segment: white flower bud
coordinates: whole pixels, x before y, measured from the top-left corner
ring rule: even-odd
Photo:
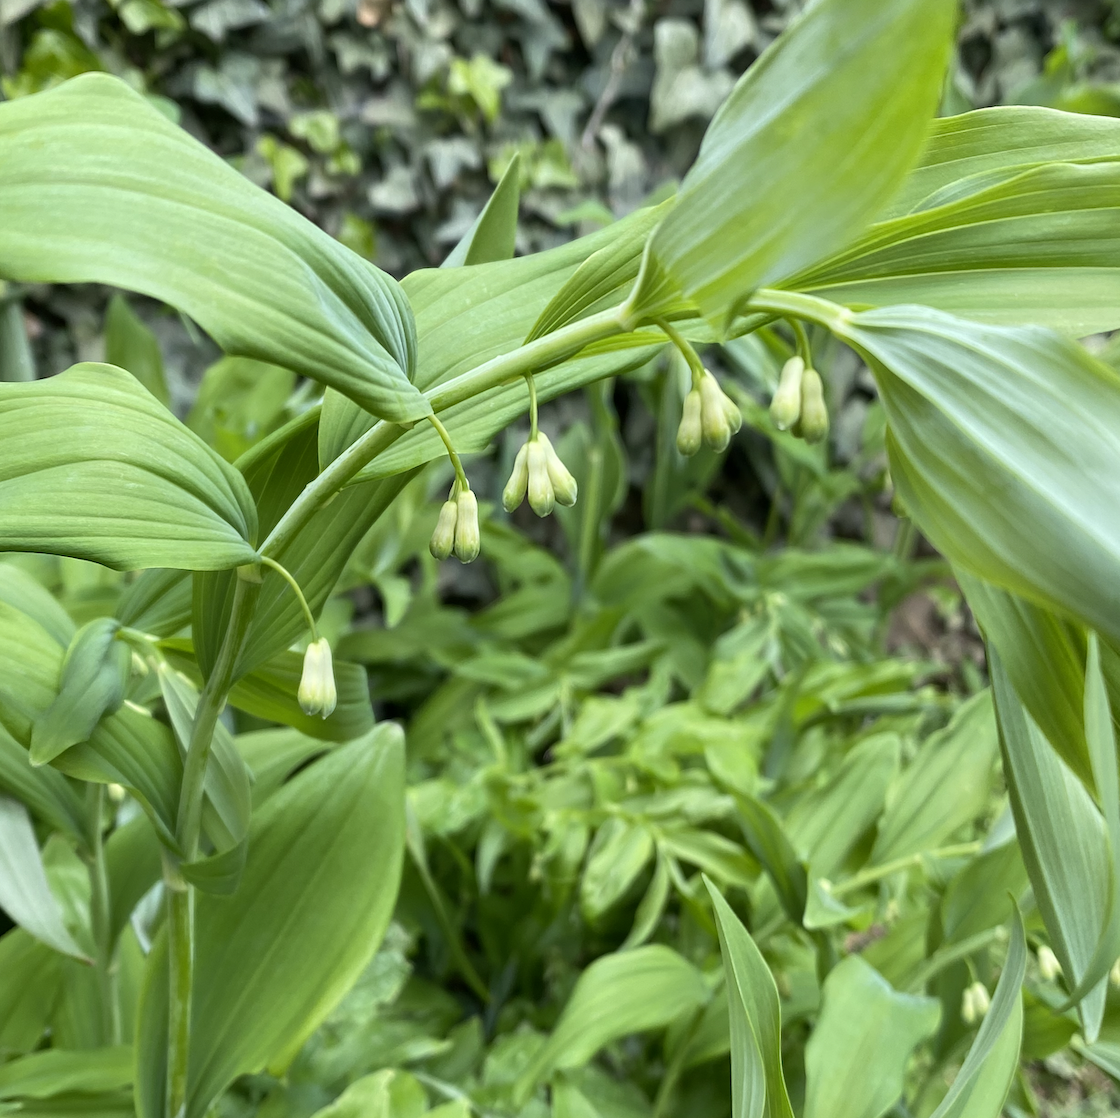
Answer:
[[[1113,965],[1109,974],[1109,980],[1114,987],[1120,987],[1120,958]]]
[[[318,714],[325,719],[334,712],[337,702],[337,695],[333,673],[331,650],[327,638],[320,638],[310,644],[305,653],[303,670],[298,692],[298,700],[304,713],[309,715]]]
[[[506,511],[512,513],[522,502],[526,496],[528,483],[528,442],[521,447],[516,456],[511,474],[503,491],[502,502]]]
[[[818,442],[826,436],[829,428],[829,418],[823,391],[823,382],[815,369],[810,368],[805,370],[801,384],[801,405],[800,420],[801,434],[807,442],[813,443]]]
[[[723,409],[729,425],[730,430],[733,435],[737,433],[741,430],[743,423],[742,413],[738,405],[725,393],[721,390]]]
[[[677,450],[684,456],[690,457],[697,453],[701,445],[702,437],[701,411],[702,407],[700,391],[693,389],[686,395],[683,406],[682,418],[678,427],[676,439]]]
[[[1049,946],[1042,945],[1038,950],[1037,955],[1040,976],[1046,981],[1051,982],[1058,978],[1062,972],[1062,968],[1056,956]]]
[[[549,515],[554,508],[555,496],[553,484],[549,475],[547,456],[544,445],[538,437],[528,443],[528,497],[531,508],[540,518]]]
[[[477,558],[480,552],[480,535],[477,502],[474,492],[462,489],[457,496],[457,517],[454,534],[454,553],[461,562],[468,563]]]
[[[429,549],[434,558],[441,560],[448,558],[454,546],[457,515],[457,505],[455,499],[449,499],[443,504],[429,544]]]
[[[770,416],[776,427],[784,432],[796,423],[801,413],[801,388],[805,365],[801,356],[793,356],[785,363],[780,374],[778,387],[773,396],[770,407]]]
[[[709,447],[718,452],[725,450],[730,443],[731,429],[724,405],[725,396],[714,376],[706,371],[700,382],[701,412],[701,426],[704,441]]]
[[[961,1014],[962,1020],[967,1024],[971,1025],[984,1017],[990,1009],[990,997],[987,989],[984,984],[977,981],[973,983],[964,991]]]
[[[544,445],[547,473],[552,484],[556,502],[565,507],[571,507],[576,503],[578,491],[577,482],[557,454],[551,442],[543,432],[539,432],[538,437]]]

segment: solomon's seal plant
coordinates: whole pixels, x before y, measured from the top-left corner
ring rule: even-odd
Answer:
[[[369,962],[393,911],[406,841],[403,734],[391,723],[373,727],[367,697],[315,626],[352,552],[425,463],[448,453],[456,476],[431,540],[432,555],[473,561],[481,546],[478,507],[458,454],[480,449],[531,406],[533,423],[504,498],[543,515],[576,499],[576,483],[535,423],[535,403],[615,375],[674,345],[690,369],[676,442],[682,454],[725,451],[743,418],[696,351],[789,322],[800,349],[779,378],[772,422],[819,441],[829,429],[823,386],[802,340],[809,330],[849,346],[869,365],[885,409],[891,476],[909,514],[955,569],[987,639],[1010,805],[1039,912],[1086,1043],[1096,1040],[1120,940],[1120,797],[1112,716],[1120,701],[1120,526],[1115,479],[1120,447],[1120,381],[1074,338],[1119,327],[1120,123],[1023,107],[935,120],[957,10],[951,0],[817,0],[734,86],[675,197],[559,249],[509,260],[516,181],[504,182],[453,258],[473,263],[417,272],[398,283],[256,188],[121,82],[96,73],[0,107],[0,278],[25,283],[106,283],[160,299],[195,320],[229,355],[282,366],[322,388],[322,400],[227,463],[123,369],[85,362],[45,381],[0,384],[0,549],[81,559],[135,575],[112,615],[79,627],[42,586],[14,565],[0,574],[0,775],[4,848],[24,851],[18,872],[3,871],[0,901],[51,960],[83,962],[74,990],[96,1008],[88,1045],[114,1054],[91,1069],[76,1045],[57,1054],[71,1088],[99,1097],[129,1085],[140,1118],[202,1118],[238,1074],[285,1067]],[[723,896],[695,890],[690,903],[719,934],[724,954],[736,1114],[791,1114],[781,1066],[779,994],[765,960]],[[995,994],[978,980],[966,992],[966,1015],[987,1016],[939,1114],[998,1114],[1016,1066],[1026,943],[1015,915]],[[827,1114],[851,1002],[900,1019],[899,1036],[929,1036],[938,1012],[928,998],[896,994],[857,956],[838,961],[821,948],[824,1002],[808,1058],[807,1118]],[[222,718],[226,705],[261,708],[303,732],[255,783]],[[757,816],[757,857],[778,882],[801,882],[793,919],[812,934],[842,902],[786,858],[764,814]],[[47,877],[35,827],[63,834],[88,879],[65,914]],[[557,1032],[526,1071],[524,1095],[563,1066]],[[121,946],[137,903],[159,881],[140,953]],[[601,968],[636,975],[662,955],[654,944]],[[35,1099],[35,1067],[10,1073],[7,1098]],[[104,791],[123,788],[138,809],[129,820],[110,814]],[[312,766],[316,740],[346,742]],[[18,996],[32,971],[0,976]]]

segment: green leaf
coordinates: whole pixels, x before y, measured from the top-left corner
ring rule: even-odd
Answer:
[[[662,945],[649,945],[599,958],[582,973],[548,1041],[540,1048],[519,1079],[516,1094],[523,1104],[537,1084],[559,1069],[575,1068],[587,1063],[604,1045],[630,1034],[664,1027],[678,1017],[700,1008],[708,1000],[708,991],[697,968],[674,951]]]
[[[1005,842],[982,852],[952,878],[945,890],[941,903],[941,921],[946,943],[959,943],[1002,922],[1006,912],[1006,899],[1009,893],[1019,904],[1030,885],[1019,847],[1012,832]]]
[[[408,379],[415,363],[415,337],[408,305],[394,281],[249,181],[116,78],[88,73],[45,93],[0,105],[0,192],[5,200],[5,219],[0,236],[0,275],[28,282],[98,282],[141,292],[170,304],[194,318],[227,353],[282,365],[341,391],[376,414],[392,420],[418,419],[430,409]]]
[[[441,265],[445,268],[473,265],[512,259],[514,255],[520,195],[520,153],[515,153],[483,210]]]
[[[1103,819],[1086,790],[1053,751],[1016,694],[995,650],[989,647],[989,660],[1006,776],[1018,839],[1037,905],[1045,923],[1051,945],[1072,985],[1079,988],[1092,973],[1090,967],[1108,924],[1113,873],[1108,838]],[[1099,1031],[1107,990],[1107,966],[1094,980],[1094,988],[1078,1005],[1084,1034],[1091,1044]]]
[[[46,1098],[71,1092],[94,1093],[110,1091],[130,1085],[132,1081],[132,1051],[130,1047],[119,1046],[85,1051],[71,1051],[56,1049],[34,1053],[0,1067],[0,1099],[27,1098]]]
[[[137,904],[153,885],[160,879],[162,866],[159,842],[147,817],[141,813],[134,818],[114,829],[104,844],[104,855],[110,895],[109,931],[110,941],[115,942],[129,920]]]
[[[986,327],[925,308],[899,307],[856,314],[836,324],[839,335],[869,356],[888,416],[888,445],[892,479],[910,515],[939,551],[965,569],[1001,587],[1085,619],[1094,629],[1120,640],[1120,612],[1100,589],[1120,578],[1120,524],[1111,472],[1120,450],[1120,378],[1076,344],[1043,329]]]
[[[61,604],[41,583],[12,563],[0,563],[0,601],[27,615],[62,647],[68,646],[76,630],[75,624]]]
[[[118,601],[115,615],[122,625],[137,629],[158,638],[170,636],[187,626],[190,622],[192,598],[191,592],[192,586],[190,572],[154,568],[143,571],[126,587]]]
[[[6,1054],[28,1052],[37,1048],[48,1026],[59,994],[64,957],[35,939],[22,929],[15,928],[0,938],[0,974],[5,975],[0,987],[0,1051]]]
[[[255,559],[256,510],[242,477],[185,428],[128,374],[111,366],[86,363],[45,380],[24,384],[0,384],[0,439],[5,447],[4,465],[0,470],[0,546],[10,550],[48,552],[92,560],[113,568],[174,567],[201,570],[228,568]]]
[[[50,889],[39,848],[26,808],[17,801],[0,795],[0,905],[12,920],[45,944],[60,952],[88,961],[88,955],[77,943],[65,924],[61,907]]]
[[[60,771],[79,780],[90,782],[121,784],[132,794],[146,811],[162,842],[176,850],[175,829],[183,764],[171,730],[146,712],[126,705],[102,719],[87,742],[79,743],[58,756],[51,764]]]
[[[950,1089],[931,1118],[999,1118],[1010,1087],[1018,1068],[1023,1026],[1023,1010],[1020,990],[1025,976],[1027,956],[1025,934],[1017,907],[1014,912],[1011,940],[1003,968],[992,1002],[966,1058]]]
[[[985,690],[960,706],[948,726],[928,739],[905,770],[881,820],[870,862],[879,863],[934,849],[957,830],[984,812],[990,793],[990,774],[998,752],[998,739],[990,694]]]
[[[667,272],[709,320],[722,322],[753,289],[792,274],[851,240],[894,194],[917,157],[940,96],[956,12],[954,0],[818,0],[749,68],[709,126],[696,161],[683,180],[676,204],[649,242],[646,285],[640,279],[634,302],[639,311],[653,310],[644,294],[657,272]]]
[[[882,810],[887,791],[898,769],[901,744],[896,734],[880,733],[866,739],[850,751],[828,783],[800,798],[789,811],[785,820],[786,831],[794,847],[810,866],[811,875],[828,877],[840,867],[858,840],[872,825]]]
[[[614,817],[604,822],[596,833],[580,883],[580,907],[585,919],[593,923],[622,899],[654,855],[654,842],[648,828],[641,824]]]
[[[1036,604],[958,569],[954,572],[986,641],[996,647],[1011,683],[1042,732],[1073,772],[1089,787],[1093,786],[1092,768],[1084,731],[1085,636],[1079,626]]]
[[[1042,165],[944,204],[872,226],[856,244],[783,284],[843,304],[862,307],[906,303],[927,305],[985,323],[1046,325],[1078,337],[1120,326],[1120,162]]]
[[[641,209],[628,221],[612,226],[615,234],[586,258],[551,299],[534,323],[525,339],[527,343],[617,302],[638,276],[644,247],[649,235],[672,209],[676,199],[670,199],[658,205]]]
[[[1031,106],[1006,106],[984,109],[935,120],[919,160],[884,216],[894,217],[931,208],[984,189],[1029,168],[1044,164],[1115,159],[1120,151],[1120,120]]]
[[[54,828],[80,840],[84,837],[84,809],[80,796],[59,772],[50,768],[31,768],[27,750],[0,725],[0,790],[18,799],[37,817]]]
[[[900,1099],[903,1089],[903,1076],[913,1048],[935,1032],[940,1018],[940,1004],[936,999],[899,993],[857,954],[843,959],[830,973],[823,986],[821,1015],[805,1049],[807,1081],[804,1118],[880,1118]]]
[[[169,406],[170,398],[165,376],[161,352],[156,337],[133,310],[124,295],[116,294],[109,301],[105,322],[105,359],[107,363],[128,371],[165,407]]]
[[[240,888],[231,898],[199,894],[196,907],[195,986],[192,1007],[192,1048],[187,1118],[200,1118],[236,1075],[266,1066],[282,1070],[367,965],[387,927],[397,893],[404,842],[403,736],[396,725],[384,723],[364,738],[327,755],[294,778],[255,814],[250,834],[249,853]],[[137,1060],[137,1110],[142,1118],[156,1118],[163,1113],[167,1030],[167,939],[161,935],[150,956],[139,1014]]]
[[[808,889],[806,867],[800,859],[777,818],[767,805],[754,797],[745,794],[737,797],[738,819],[748,848],[770,876],[780,901],[789,918],[799,925],[805,912]]]
[[[416,1078],[408,1072],[390,1068],[361,1077],[350,1084],[333,1103],[315,1112],[314,1118],[417,1118],[428,1113],[426,1093]]]
[[[31,733],[30,759],[33,765],[43,765],[74,744],[88,739],[102,716],[117,710],[123,701],[131,669],[131,651],[127,645],[115,639],[120,626],[114,619],[98,618],[82,627],[71,642],[63,662],[58,695],[49,707],[36,718]]]
[[[781,1014],[777,988],[769,969],[753,940],[724,899],[709,882],[705,882],[714,906],[728,992],[732,1069],[732,1118],[794,1118],[782,1069],[781,1044]]]

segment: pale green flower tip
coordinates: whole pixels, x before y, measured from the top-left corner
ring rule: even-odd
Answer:
[[[715,451],[723,451],[730,444],[731,428],[724,403],[726,398],[715,377],[706,371],[700,382],[701,416],[701,427],[704,442]]]
[[[553,510],[555,502],[555,493],[552,481],[549,475],[547,453],[544,441],[539,437],[528,444],[528,497],[531,508],[540,517],[548,516]]]
[[[1062,974],[1062,967],[1055,954],[1049,946],[1042,945],[1038,950],[1037,955],[1040,976],[1046,981],[1051,982],[1057,979]]]
[[[528,486],[528,443],[522,445],[516,456],[510,477],[503,491],[502,502],[506,512],[511,513],[520,506],[526,495]]]
[[[968,986],[964,992],[962,999],[961,1017],[964,1022],[969,1025],[976,1023],[988,1013],[991,1004],[990,996],[986,987],[983,983],[977,981]]]
[[[815,369],[810,368],[805,370],[801,386],[801,402],[800,423],[802,434],[806,441],[812,443],[820,441],[827,435],[829,428],[829,418],[823,390],[823,382]]]
[[[456,525],[458,513],[457,508],[457,502],[453,499],[449,499],[443,504],[429,544],[430,553],[438,560],[443,560],[449,557],[452,552],[455,543]]]
[[[469,563],[478,557],[481,547],[477,500],[474,493],[469,490],[461,490],[456,498],[457,508],[457,515],[454,533],[454,553],[461,562]]]
[[[325,637],[310,643],[305,653],[302,676],[298,690],[298,701],[304,713],[308,715],[318,714],[324,719],[328,718],[336,708],[337,698],[330,645]]]
[[[780,374],[778,387],[773,396],[770,407],[770,416],[776,427],[783,431],[790,429],[797,421],[801,414],[802,380],[805,369],[804,361],[800,356],[793,356],[785,363]]]
[[[541,434],[544,441],[546,465],[549,478],[552,485],[556,503],[566,507],[572,507],[576,502],[578,494],[577,482],[560,458],[549,440]]]
[[[677,430],[676,443],[679,453],[686,457],[690,457],[697,453],[701,445],[703,433],[701,419],[702,402],[700,392],[694,388],[685,397],[682,412],[682,418]]]

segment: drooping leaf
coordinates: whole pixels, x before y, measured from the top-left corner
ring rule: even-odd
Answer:
[[[88,953],[79,946],[64,922],[62,909],[49,886],[40,851],[27,811],[20,802],[0,795],[0,905],[16,923],[42,942],[58,951],[88,961]]]
[[[131,666],[131,650],[116,638],[120,625],[113,619],[101,618],[88,623],[80,629],[71,642],[63,662],[58,695],[48,708],[37,717],[32,727],[30,753],[31,762],[36,765],[46,764],[71,745],[88,739],[97,723],[105,713],[115,711],[123,701]]]
[[[925,308],[899,307],[855,314],[836,324],[838,334],[870,357],[888,417],[888,445],[893,483],[915,522],[944,555],[968,571],[1006,589],[1080,617],[1104,634],[1120,640],[1120,607],[1106,588],[1120,585],[1120,526],[1110,471],[1120,449],[1120,377],[1074,343],[1042,329],[986,327]]]
[[[415,361],[415,335],[407,304],[394,281],[249,181],[116,78],[87,73],[48,92],[4,103],[0,113],[0,275],[29,282],[98,282],[142,292],[179,308],[200,323],[228,353],[278,363],[339,390],[387,419],[416,419],[429,409],[408,379]]]
[[[753,940],[724,899],[708,881],[707,887],[714,906],[727,984],[731,1043],[733,1118],[792,1118],[793,1114],[782,1069],[781,1044],[781,1016],[777,989],[769,969]]]
[[[114,568],[171,567],[204,570],[232,567],[255,558],[256,509],[242,478],[182,425],[128,374],[111,366],[86,363],[51,378],[27,384],[0,384],[0,437],[6,449],[0,472],[0,545],[6,549],[55,553],[92,560]]]
[[[818,0],[747,70],[709,126],[696,161],[683,180],[674,208],[653,236],[635,300],[637,310],[655,310],[649,289],[657,273],[669,276],[709,319],[720,323],[754,288],[790,275],[851,240],[890,198],[917,157],[940,94],[956,10],[952,0]]]
[[[601,1047],[625,1035],[664,1027],[679,1016],[696,1010],[707,1000],[708,991],[697,968],[671,949],[661,945],[650,945],[599,958],[582,973],[549,1039],[534,1056],[518,1082],[517,1097],[525,1101],[536,1085],[557,1069],[574,1068],[588,1062]]]
[[[1113,871],[1104,820],[1086,790],[1056,754],[1018,698],[994,648],[988,651],[1006,777],[1020,846],[1036,902],[1045,923],[1051,945],[1072,985],[1079,988],[1091,973],[1089,969],[1108,924]],[[1085,1037],[1092,1043],[1099,1031],[1107,990],[1107,967],[1097,976],[1093,990],[1078,1005]]]
[[[935,1032],[941,1013],[937,999],[896,992],[877,971],[856,954],[845,958],[831,971],[824,984],[822,1011],[805,1051],[807,1081],[804,1118],[880,1118],[899,1100],[903,1090],[903,1076],[913,1048]]]
[[[967,1056],[946,1096],[931,1118],[999,1118],[1010,1087],[1018,1068],[1023,1026],[1023,1010],[1020,990],[1025,976],[1027,953],[1022,920],[1016,907],[1013,915],[1012,934],[1004,966],[990,1006]]]
[[[369,962],[387,926],[397,892],[403,849],[403,737],[398,727],[386,722],[366,736],[313,764],[272,797],[254,817],[241,887],[231,898],[199,894],[196,909],[196,953],[188,1117],[200,1117],[236,1075],[265,1067],[283,1068]],[[136,1058],[137,1111],[144,1118],[163,1114],[167,1031],[167,940],[161,936],[151,953],[141,1005]]]
[[[948,836],[983,812],[990,792],[990,771],[998,753],[998,740],[990,695],[983,691],[961,706],[945,729],[929,737],[904,772],[895,793],[881,819],[871,861],[885,862],[935,848]]]
[[[481,264],[510,259],[514,256],[520,196],[520,154],[515,153],[484,208],[455,247],[444,260],[441,267],[446,268]]]

